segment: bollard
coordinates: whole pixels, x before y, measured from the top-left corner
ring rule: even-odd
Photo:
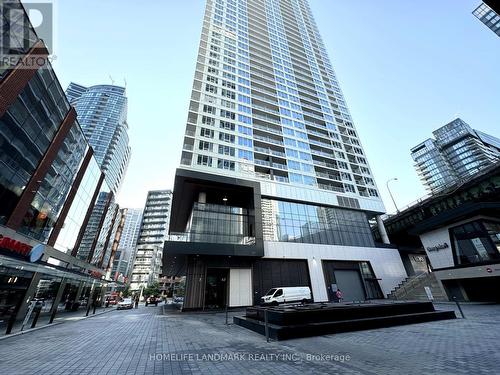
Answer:
[[[16,320],[16,313],[17,311],[13,312],[15,313],[12,313],[8,321],[8,322],[5,334],[7,335],[11,333]]]
[[[268,322],[268,318],[267,311],[268,313],[267,307],[264,311],[265,329],[265,331],[266,341],[269,342],[269,333]]]
[[[52,312],[49,320],[49,324],[52,324],[57,312],[57,307],[55,307]]]
[[[41,305],[36,308],[35,316],[34,317],[30,328],[35,328],[37,322],[42,309]]]
[[[465,319],[465,316],[459,303],[456,297],[454,295],[453,299],[455,302],[458,308],[463,319]]]
[[[91,306],[93,302],[91,304],[91,300],[89,300],[88,303],[86,314],[85,316],[87,317],[89,314]]]

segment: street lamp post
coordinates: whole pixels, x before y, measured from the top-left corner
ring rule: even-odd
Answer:
[[[395,200],[389,187],[389,182],[394,181],[398,181],[398,178],[393,178],[391,179],[390,179],[386,182],[386,186],[393,203],[395,207],[397,213],[399,213],[399,210],[396,204]]]

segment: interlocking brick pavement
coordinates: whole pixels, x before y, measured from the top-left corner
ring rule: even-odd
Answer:
[[[340,334],[267,343],[262,336],[235,325],[225,325],[224,314],[180,313],[160,307],[142,307],[133,310],[115,311],[88,319],[63,324],[0,341],[0,374],[22,375],[27,374],[110,374],[280,374],[424,374],[491,374],[500,372],[500,327],[498,320],[500,305],[468,305],[463,307],[467,318]],[[439,308],[453,309],[454,305],[439,305]],[[320,357],[321,353],[332,357]]]

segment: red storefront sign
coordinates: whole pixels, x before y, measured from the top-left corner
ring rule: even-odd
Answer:
[[[22,256],[27,256],[31,253],[32,246],[25,244],[21,242],[8,237],[4,236],[0,234],[0,248],[4,249]]]

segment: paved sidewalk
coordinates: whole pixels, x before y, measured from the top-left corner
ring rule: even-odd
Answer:
[[[77,311],[73,311],[69,312],[63,311],[58,312],[52,324],[49,323],[50,319],[50,314],[46,313],[39,316],[35,328],[31,328],[31,324],[33,321],[33,316],[29,319],[28,323],[25,325],[23,330],[21,330],[23,321],[19,321],[14,324],[11,334],[5,336],[5,328],[0,333],[0,340],[6,339],[12,336],[29,333],[36,330],[50,328],[55,325],[67,322],[72,322],[92,317],[113,311],[117,308],[115,307],[97,307],[94,314],[91,308],[87,317],[86,314],[86,309],[81,309]]]
[[[0,374],[29,374],[127,374],[360,374],[416,374],[421,375],[450,374],[491,374],[500,372],[500,326],[497,321],[500,314],[500,305],[468,305],[463,307],[467,318],[372,330],[268,343],[262,336],[235,325],[225,325],[224,313],[210,314],[180,313],[169,309],[162,315],[163,307],[142,307],[136,310],[115,311],[91,318],[60,325],[0,341]],[[451,308],[453,305],[439,305],[439,308]],[[232,311],[230,315],[242,314]]]

